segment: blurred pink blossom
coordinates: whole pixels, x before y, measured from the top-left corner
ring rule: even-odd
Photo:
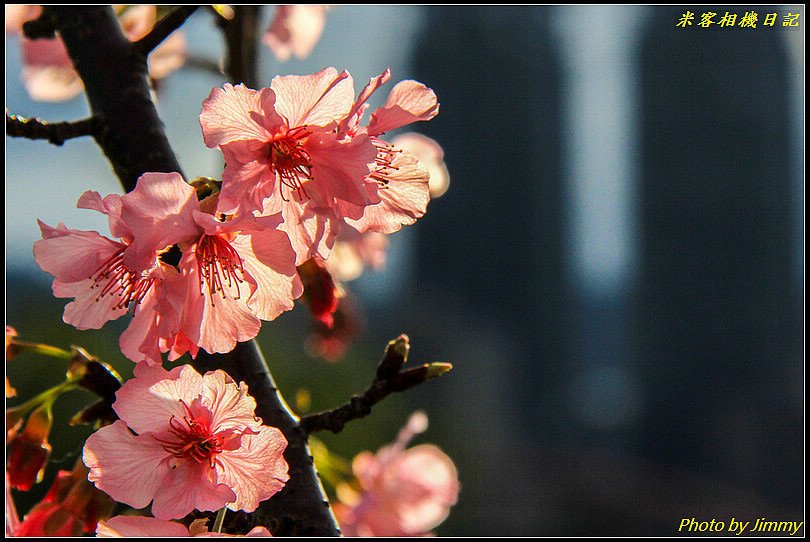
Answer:
[[[357,279],[367,267],[379,271],[384,266],[389,242],[388,236],[379,232],[369,231],[362,233],[347,225],[342,227],[329,258],[325,264],[331,275],[339,282],[348,282]]]
[[[347,536],[426,536],[448,516],[450,508],[456,503],[460,487],[455,466],[451,459],[434,445],[425,444],[406,449],[407,444],[414,436],[427,428],[427,418],[423,412],[415,412],[394,443],[379,450],[376,455],[369,452],[362,452],[353,459],[352,468],[359,484],[359,490],[344,485],[339,488],[339,502],[334,508],[343,532]]]
[[[312,51],[320,39],[325,23],[325,16],[328,6],[324,5],[279,5],[276,9],[275,16],[263,35],[263,43],[270,48],[278,61],[284,62],[292,56],[301,59],[306,58]]]
[[[233,510],[254,511],[261,501],[268,499],[283,488],[288,478],[288,466],[282,455],[288,443],[278,429],[264,425],[254,414],[256,403],[243,383],[238,384],[220,369],[201,375],[188,365],[178,366],[168,372],[159,366],[140,363],[135,367],[135,377],[125,383],[117,393],[113,408],[121,419],[93,433],[85,443],[83,459],[90,471],[89,480],[117,501],[140,509],[152,502],[152,514],[159,519],[182,518],[193,510],[214,511],[226,505]]]

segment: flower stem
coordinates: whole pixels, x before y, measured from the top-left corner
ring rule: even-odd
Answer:
[[[216,517],[213,525],[212,532],[217,533],[221,533],[227,509],[228,508],[224,507],[219,510]]]
[[[70,391],[78,387],[77,383],[73,381],[67,380],[59,384],[42,392],[20,405],[7,410],[12,411],[24,416],[29,411],[38,406],[48,403],[53,404],[57,397],[63,393]]]
[[[69,360],[73,358],[73,353],[63,349],[50,345],[14,340],[13,343],[15,347],[20,350],[18,351],[31,352],[60,359]]]

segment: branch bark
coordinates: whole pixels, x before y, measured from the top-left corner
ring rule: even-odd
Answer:
[[[125,189],[129,191],[134,188],[139,176],[146,172],[182,172],[169,143],[150,95],[145,55],[122,35],[111,7],[93,6],[49,6],[44,9],[60,33],[76,69],[84,82],[92,114],[99,122],[99,132],[95,137]],[[306,435],[280,395],[255,342],[240,343],[230,354],[210,355],[201,352],[194,365],[201,370],[223,369],[235,378],[246,382],[258,405],[257,412],[267,423],[279,427],[289,442],[285,456],[290,466],[291,480],[280,494],[262,504],[253,517],[253,521],[267,525],[275,535],[338,536],[339,530],[315,471],[306,441]]]
[[[61,146],[66,140],[95,134],[99,125],[94,117],[76,121],[51,123],[34,118],[26,118],[6,113],[6,135],[13,137],[22,137],[37,140],[46,140],[55,145]]]

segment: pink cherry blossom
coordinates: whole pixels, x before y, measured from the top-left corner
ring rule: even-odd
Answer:
[[[401,81],[392,88],[384,105],[371,114],[368,127],[360,124],[368,106],[367,101],[373,93],[390,79],[390,70],[386,69],[381,75],[372,78],[360,94],[349,114],[340,124],[339,132],[350,138],[367,135],[376,149],[375,166],[365,183],[367,191],[380,201],[361,208],[352,202],[340,202],[339,214],[346,217],[346,222],[362,233],[369,230],[392,234],[403,226],[412,224],[425,213],[430,198],[429,185],[429,172],[414,155],[395,145],[386,142],[380,137],[383,133],[417,121],[428,121],[438,114],[439,106],[435,93],[423,84],[412,80]]]
[[[382,448],[376,455],[364,451],[353,459],[352,469],[362,489],[359,493],[345,486],[340,488],[339,497],[342,502],[335,506],[335,511],[344,534],[348,536],[425,536],[448,516],[450,507],[456,503],[460,487],[455,466],[450,458],[434,445],[425,444],[406,449],[406,445],[414,436],[427,428],[427,419],[424,413],[418,412],[411,417],[394,444]]]
[[[232,510],[254,511],[260,502],[269,498],[282,489],[288,479],[288,467],[282,455],[288,442],[278,429],[264,425],[254,414],[256,404],[244,383],[237,384],[223,371],[214,371],[201,375],[187,364],[168,371],[159,366],[142,363],[136,366],[133,379],[127,381],[117,393],[113,407],[120,419],[89,436],[84,448],[83,459],[90,471],[89,480],[115,500],[139,509],[152,503],[152,514],[161,520],[182,518],[193,510],[213,511],[227,505]]]
[[[155,173],[141,178],[135,191],[123,198],[122,215],[138,233],[129,248],[134,266],[141,265],[150,258],[153,246],[177,245],[182,252],[176,264],[181,276],[170,283],[181,291],[181,304],[173,308],[180,318],[178,332],[162,343],[162,347],[170,351],[170,359],[196,346],[212,353],[230,352],[238,342],[250,340],[258,334],[262,320],[271,320],[294,307],[294,300],[302,294],[303,287],[295,269],[296,256],[286,235],[277,228],[281,216],[264,217],[215,215],[217,195],[210,196],[202,202],[197,201],[196,191],[177,174],[161,174]]]
[[[34,259],[42,269],[54,276],[52,288],[55,297],[74,298],[65,308],[63,320],[79,329],[98,329],[110,320],[114,320],[130,312],[133,317],[129,326],[121,336],[119,343],[123,353],[135,362],[145,360],[160,364],[160,338],[169,339],[177,333],[179,314],[175,309],[183,304],[177,297],[182,291],[171,285],[180,278],[177,269],[163,261],[159,255],[168,247],[158,238],[150,237],[148,242],[139,244],[139,258],[135,258],[130,247],[134,238],[132,225],[122,215],[122,204],[128,198],[139,197],[141,191],[137,186],[134,192],[125,196],[109,195],[102,199],[97,192],[87,191],[80,197],[77,207],[97,210],[108,216],[111,233],[120,240],[111,239],[96,232],[67,229],[62,223],[55,228],[39,221],[43,238],[34,244]]]
[[[232,535],[209,532],[206,525],[207,519],[196,520],[188,527],[180,523],[151,517],[137,516],[115,516],[104,522],[100,522],[96,531],[96,537],[160,537],[164,538],[173,537],[230,537],[239,535]],[[273,535],[264,527],[260,526],[253,528],[245,537],[269,537]]]
[[[328,8],[324,5],[278,5],[274,17],[264,34],[262,39],[264,44],[270,48],[277,60],[283,62],[294,56],[300,59],[307,58],[320,39],[325,23],[325,14]]]
[[[271,87],[256,91],[241,85],[214,89],[203,103],[200,119],[206,146],[220,148],[224,154],[226,163],[219,205],[222,211],[248,214],[258,211],[265,215],[281,213],[285,222],[279,227],[288,234],[298,257],[299,265],[313,256],[327,257],[344,216],[336,214],[339,202],[347,202],[358,219],[356,210],[380,201],[378,196],[365,190],[365,179],[369,174],[377,153],[370,139],[362,134],[352,138],[338,138],[336,127],[350,112],[354,98],[352,78],[348,73],[328,68],[307,76],[280,76],[273,79]]]

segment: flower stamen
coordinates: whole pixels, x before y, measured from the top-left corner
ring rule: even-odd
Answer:
[[[282,136],[275,137],[270,143],[268,151],[268,158],[271,166],[277,178],[281,184],[298,193],[299,197],[308,198],[307,194],[302,182],[312,178],[312,163],[309,155],[303,146],[301,140],[312,133],[304,127],[296,127]]]
[[[181,421],[173,415],[169,420],[169,433],[177,440],[168,440],[154,437],[168,453],[179,459],[189,459],[198,463],[208,462],[210,467],[214,469],[217,455],[223,451],[224,438],[220,435],[212,433],[208,426],[194,418],[188,406],[182,400],[180,401],[187,413]]]
[[[140,304],[156,280],[150,277],[146,277],[125,267],[123,263],[123,256],[124,248],[121,248],[97,268],[90,278],[94,280],[91,289],[102,288],[95,301],[97,302],[107,295],[119,297],[119,301],[112,308],[113,310],[130,308],[134,311],[137,305]]]
[[[202,295],[204,285],[206,285],[212,301],[216,293],[220,292],[223,299],[227,298],[224,290],[236,287],[236,292],[234,299],[239,299],[241,295],[240,288],[240,283],[244,282],[244,269],[242,260],[238,253],[225,238],[219,235],[204,235],[197,245],[196,252],[200,287]]]

